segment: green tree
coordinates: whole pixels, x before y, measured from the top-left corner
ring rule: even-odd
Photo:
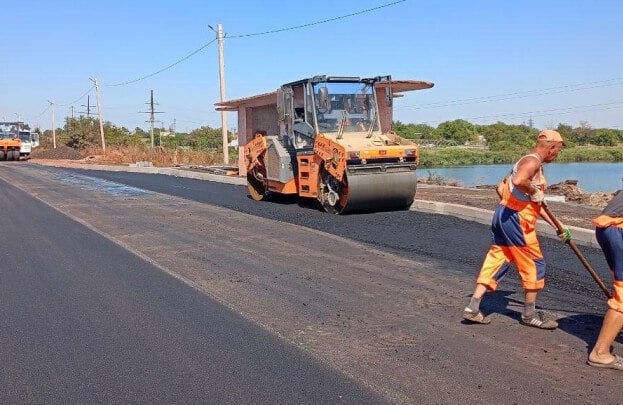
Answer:
[[[116,146],[121,146],[138,145],[142,144],[141,136],[131,133],[127,128],[114,126],[109,122],[104,123],[104,135],[107,145]],[[97,143],[101,143],[101,141]]]
[[[619,139],[617,131],[612,129],[597,129],[593,131],[591,138],[591,143],[601,146],[617,146]]]
[[[392,129],[400,136],[404,138],[411,139],[430,139],[431,134],[434,130],[434,128],[426,124],[404,124],[399,121],[393,123]]]
[[[60,137],[61,143],[71,147],[79,149],[96,143],[99,138],[99,127],[98,120],[90,117],[81,116],[77,118],[70,118],[61,132]]]
[[[478,133],[476,127],[472,124],[465,120],[459,119],[452,121],[447,121],[440,124],[433,132],[433,137],[436,137],[456,142],[456,144],[461,145],[465,144],[467,142],[473,142],[477,140]]]
[[[203,126],[188,133],[188,145],[195,149],[222,149],[222,136],[220,128],[212,128],[208,126]],[[232,138],[232,134],[228,131],[228,143]]]
[[[518,150],[528,148],[534,145],[537,132],[538,131],[526,125],[512,125],[498,122],[494,124],[478,127],[478,131],[486,140],[491,150]]]
[[[589,123],[585,121],[581,121],[580,126],[573,129],[570,135],[570,140],[576,144],[581,145],[588,145],[591,141],[591,135],[592,129]]]
[[[138,136],[141,138],[148,138],[150,137],[150,133],[147,131],[146,131],[139,127],[136,127],[133,134]]]

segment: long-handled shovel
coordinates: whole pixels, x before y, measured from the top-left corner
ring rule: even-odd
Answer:
[[[610,292],[607,288],[603,282],[584,257],[573,240],[569,240],[568,244],[595,281],[599,286],[607,297],[607,298],[611,298],[612,296]],[[562,224],[553,214],[545,202],[544,200],[542,203],[542,207],[554,223],[559,234],[565,231]]]

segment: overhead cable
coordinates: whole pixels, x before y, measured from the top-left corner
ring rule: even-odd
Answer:
[[[216,38],[211,41],[205,44],[199,48],[187,55],[173,63],[155,72],[138,78],[133,80],[118,83],[114,84],[105,85],[105,87],[114,87],[126,85],[138,82],[154,76],[167,70],[186,60],[190,58],[201,51],[206,48],[214,42],[216,41]]]
[[[401,0],[385,4],[375,7],[344,15],[323,20],[305,24],[291,27],[270,30],[261,32],[245,34],[231,35],[226,36],[228,39],[249,37],[265,35],[294,30],[308,27],[312,26],[326,23],[367,13],[380,9],[392,6],[407,1],[405,0]]]
[[[32,120],[37,119],[42,116],[45,112],[49,110],[51,106],[51,104],[49,104],[42,112],[33,118],[34,119]]]
[[[582,91],[596,88],[618,86],[623,86],[623,78],[614,78],[605,80],[560,86],[542,89],[529,90],[516,92],[470,98],[461,99],[407,106],[402,106],[395,109],[397,110],[410,110],[429,109],[480,103],[493,102],[544,95],[571,92]]]
[[[603,111],[621,108],[620,105],[623,104],[623,101],[618,101],[614,102],[577,106],[559,108],[524,112],[493,115],[478,116],[466,118],[456,118],[468,121],[477,120],[484,120],[488,121],[503,118],[516,118],[524,116],[529,116],[534,117],[541,116],[564,115],[563,114]],[[436,120],[434,121],[426,121],[432,124],[445,122],[454,120]]]
[[[71,102],[63,104],[56,104],[57,106],[62,107],[69,106],[74,104],[79,101],[83,98],[88,94],[90,93],[90,92],[94,87],[95,86],[91,86],[89,89],[78,98],[75,100]]]

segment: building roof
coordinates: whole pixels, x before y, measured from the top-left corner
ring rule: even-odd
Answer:
[[[239,107],[243,106],[248,107],[257,107],[275,104],[277,103],[276,96],[276,91],[265,93],[253,96],[216,103],[215,104],[217,111],[237,111]],[[374,85],[378,88],[384,88],[391,85],[393,96],[404,92],[432,88],[434,84],[426,81],[410,80],[393,80],[389,82],[378,82]]]
[[[223,102],[215,103],[216,109],[218,111],[237,111],[240,106],[258,107],[277,103],[276,97],[277,91],[272,91],[274,92],[265,93],[257,95],[244,98],[236,99]]]

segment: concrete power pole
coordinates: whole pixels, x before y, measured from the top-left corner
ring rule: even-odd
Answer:
[[[48,100],[49,104],[50,102],[51,110],[52,129],[53,143],[53,148],[56,149],[56,141],[55,122],[55,113],[54,102]]]
[[[104,134],[103,123],[103,117],[102,110],[101,101],[98,83],[98,79],[96,77],[95,79],[91,79],[94,83],[94,84],[96,91],[96,96],[98,113],[99,121],[100,133],[101,137],[102,151],[105,152],[106,147]]]
[[[220,101],[223,102],[226,100],[225,85],[224,68],[223,45],[223,38],[222,25],[219,23],[217,26],[218,52],[219,52],[219,66],[220,88]],[[223,161],[224,165],[229,165],[228,147],[227,126],[227,114],[225,111],[221,111],[222,138],[223,154]]]

